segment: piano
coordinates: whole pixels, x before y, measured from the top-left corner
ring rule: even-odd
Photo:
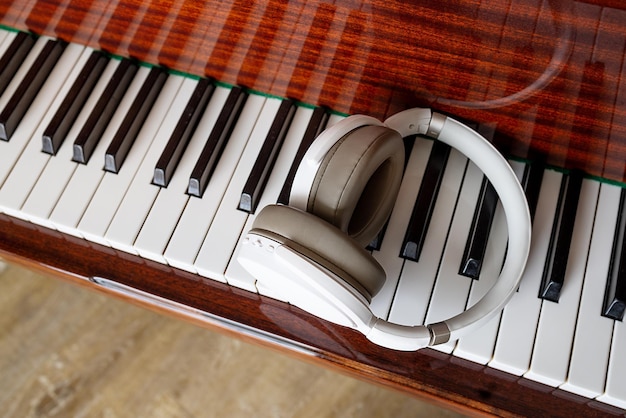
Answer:
[[[623,416],[626,409],[625,241],[626,109],[626,7],[614,0],[481,0],[430,2],[241,1],[31,0],[0,4],[0,256],[126,300],[356,376],[471,415],[522,416]],[[518,291],[501,315],[471,337],[414,353],[380,348],[354,332],[318,319],[290,305],[287,295],[271,294],[241,269],[236,260],[241,238],[262,206],[288,200],[292,169],[317,133],[349,114],[364,113],[381,119],[409,107],[429,107],[462,120],[491,140],[507,157],[523,182],[533,214],[533,242],[528,267]],[[491,286],[506,253],[506,232],[501,211],[481,173],[463,156],[423,138],[407,138],[406,170],[398,200],[384,232],[369,248],[385,269],[389,280],[371,305],[378,315],[403,324],[430,322],[469,307]]]

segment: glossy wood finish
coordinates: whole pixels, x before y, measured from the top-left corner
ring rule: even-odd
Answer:
[[[192,74],[210,76],[221,81],[347,113],[365,113],[381,118],[411,106],[426,106],[497,129],[497,145],[504,151],[619,181],[624,180],[626,169],[626,77],[622,77],[626,39],[626,16],[619,1],[495,0],[403,3],[399,1],[327,2],[298,0],[266,3],[237,0],[202,2],[191,0],[44,0],[18,1],[0,3],[0,24],[87,45]],[[193,321],[301,355],[364,378],[471,413],[541,416],[599,416],[612,410],[606,406],[430,350],[407,354],[377,347],[358,334],[320,320],[285,304],[0,215],[0,255],[91,286],[90,277],[99,276],[181,304],[173,313]]]
[[[541,158],[554,165],[581,169],[590,174],[620,181],[626,176],[626,79],[623,75],[626,38],[626,11],[619,1],[514,0],[420,1],[408,5],[398,1],[333,2],[294,0],[287,2],[254,2],[239,0],[200,2],[192,0],[30,0],[24,8],[19,1],[0,4],[0,23],[15,28],[46,34],[192,74],[211,76],[218,80],[348,113],[366,113],[380,118],[412,106],[429,106],[462,118],[497,127],[499,148],[521,157]]]

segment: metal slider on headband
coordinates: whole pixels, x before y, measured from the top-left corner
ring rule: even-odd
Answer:
[[[449,328],[445,322],[439,322],[437,323],[431,324],[427,326],[430,333],[431,337],[429,344],[431,346],[448,342],[451,334]]]
[[[440,133],[447,118],[446,116],[436,112],[432,112],[432,116],[426,134],[429,137],[436,139],[438,139]]]

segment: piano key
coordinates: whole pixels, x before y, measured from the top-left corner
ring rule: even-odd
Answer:
[[[76,228],[90,201],[105,173],[103,166],[105,151],[128,113],[132,104],[149,72],[148,67],[141,67],[126,90],[102,132],[101,137],[93,151],[92,159],[85,164],[79,164],[65,188],[51,215],[50,220],[58,230],[68,234],[82,236]]]
[[[483,266],[479,277],[471,283],[467,308],[472,306],[481,299],[494,284],[500,273],[507,248],[506,221],[501,206],[497,205],[493,217],[493,227],[491,233],[486,242],[487,246],[485,250]],[[459,339],[454,351],[454,355],[481,364],[487,364],[492,358],[500,321],[500,313],[472,334]]]
[[[84,65],[81,72],[75,80],[70,90],[63,96],[65,97],[62,103],[56,107],[56,113],[47,126],[42,136],[42,151],[55,156],[61,145],[65,139],[69,130],[75,121],[79,112],[83,107],[96,82],[102,74],[108,60],[100,51],[92,51],[88,61]]]
[[[47,81],[42,87],[41,94],[37,95],[28,112],[25,114],[23,122],[18,128],[10,141],[0,141],[0,186],[4,183],[15,164],[22,154],[24,149],[41,120],[48,110],[52,101],[68,74],[67,68],[71,68],[71,63],[66,67],[61,70],[62,64],[54,68]],[[32,66],[38,55],[47,42],[47,38],[39,38],[16,75],[3,94],[0,98],[0,107],[5,105],[14,94],[21,83],[22,79]]]
[[[469,163],[455,209],[439,270],[437,274],[429,304],[425,322],[429,324],[444,320],[465,310],[473,279],[458,275],[458,268],[463,252],[465,239],[468,235],[474,208],[478,199],[483,176],[482,172],[472,163]],[[457,341],[452,341],[433,348],[447,353],[451,353]]]
[[[143,125],[167,78],[167,72],[163,69],[159,67],[152,67],[145,81],[131,106],[129,111],[106,151],[104,158],[104,169],[113,173],[118,173],[122,166],[131,147],[137,138],[137,134]]]
[[[69,45],[60,61],[63,65],[72,66],[67,79],[65,80],[38,127],[32,135],[22,154],[15,164],[0,191],[0,206],[4,212],[15,217],[23,217],[21,209],[32,190],[49,161],[51,155],[41,152],[41,137],[45,128],[54,116],[56,110],[61,104],[65,96],[71,89],[90,55],[90,50],[74,45]]]
[[[620,202],[620,188],[609,184],[601,184],[600,191],[584,280],[574,339],[567,380],[560,388],[589,398],[594,398],[604,392],[607,368],[613,331],[614,321],[600,315],[604,285],[607,279],[611,255],[611,241],[605,238],[615,232]]]
[[[153,67],[150,71],[119,129],[116,133],[105,154],[104,169],[111,172],[118,173],[132,145],[136,139],[139,131],[143,125],[166,80],[168,75],[166,71],[159,67]]]
[[[30,51],[35,42],[35,38],[33,35],[23,32],[9,35],[10,43],[5,50],[4,50],[0,59],[0,92],[4,91],[16,73],[18,69],[23,63],[23,61]]]
[[[79,224],[78,228],[83,236],[91,241],[104,245],[110,245],[105,238],[106,232],[135,175],[139,169],[145,156],[150,152],[156,155],[155,160],[160,149],[165,146],[166,138],[160,141],[161,145],[156,135],[171,106],[175,99],[184,79],[182,76],[169,75],[159,95],[126,158],[123,170],[116,174],[106,173]],[[153,167],[150,167],[148,177]]]
[[[50,158],[45,168],[23,206],[21,212],[23,217],[28,220],[50,228],[54,228],[53,224],[49,222],[49,216],[79,163],[71,161],[73,153],[73,142],[98,100],[105,88],[108,80],[114,72],[120,60],[111,60],[105,69],[100,80],[96,84],[84,107],[79,114],[76,121],[68,133],[67,139],[60,148],[56,157]]]
[[[487,239],[489,235],[498,200],[497,193],[485,176],[482,184],[478,202],[475,210],[469,235],[464,252],[459,270],[459,274],[475,279],[479,277],[487,245]]]
[[[582,185],[575,224],[572,236],[572,243],[559,303],[544,300],[542,304],[530,369],[524,376],[530,379],[552,386],[558,386],[565,381],[571,352],[577,315],[591,236],[599,189],[599,183],[588,180],[584,180]]]
[[[46,44],[11,98],[0,114],[0,139],[9,140],[22,120],[25,114],[30,108],[44,83],[57,62],[63,51],[65,45],[62,41],[52,40],[47,40]]]
[[[441,190],[435,204],[431,221],[432,226],[425,237],[424,253],[419,262],[404,260],[397,253],[393,254],[396,260],[405,262],[400,271],[395,263],[390,265],[388,258],[379,258],[375,251],[374,256],[380,261],[388,276],[384,287],[372,301],[371,306],[376,315],[389,318],[391,322],[407,325],[420,325],[424,323],[437,273],[450,229],[455,208],[467,166],[467,159],[460,153],[453,150],[450,154],[445,172],[441,184]],[[397,241],[401,245],[405,230],[398,233],[393,233],[388,229],[386,237],[381,248],[381,255],[390,241]],[[397,269],[397,275],[389,275]],[[411,182],[413,187],[419,183]],[[388,285],[387,281],[394,285]]]
[[[612,232],[614,237],[611,252],[611,262],[609,267],[601,311],[603,316],[619,321],[623,320],[626,298],[626,242],[624,238],[626,231],[626,192],[622,188],[619,206],[619,210],[615,217],[617,220],[617,225]],[[605,238],[610,236],[611,231],[603,237]]]
[[[548,252],[548,256],[542,277],[542,281],[539,293],[540,298],[554,302],[558,302],[564,281],[565,272],[570,252],[570,248],[582,182],[582,172],[574,172],[564,176],[560,194],[560,202],[557,211],[557,216],[556,221],[553,225],[551,240]]]
[[[155,138],[122,200],[106,232],[105,237],[110,246],[136,255],[133,244],[154,201],[160,188],[152,183],[154,168],[158,159],[182,116],[185,107],[194,91],[198,81],[193,79],[184,79],[175,99],[161,124]]]
[[[411,215],[409,226],[405,235],[402,246],[401,256],[414,261],[419,261],[420,254],[423,247],[425,238],[427,234],[435,203],[450,151],[450,146],[438,141],[434,145],[426,169],[420,190]]]
[[[290,100],[284,100],[281,105],[273,121],[266,138],[243,188],[240,199],[238,208],[249,213],[254,213],[260,199],[273,166],[278,152],[282,144],[295,112],[295,104]]]
[[[282,189],[281,190],[277,203],[287,205],[289,202],[290,191],[299,165],[306,152],[312,143],[326,127],[329,117],[329,115],[324,108],[318,107],[313,112],[311,119],[292,164]]]
[[[103,132],[107,127],[126,91],[137,71],[137,65],[129,59],[122,59],[95,107],[87,120],[83,126],[74,143],[72,160],[83,164],[87,164],[94,150],[99,143]]]
[[[179,219],[190,197],[185,191],[188,184],[188,180],[198,154],[201,152],[207,132],[211,131],[229,94],[229,89],[222,87],[217,87],[205,108],[204,114],[199,115],[196,130],[189,132],[190,138],[188,144],[172,177],[167,188],[161,188],[134,244],[135,249],[142,257],[165,263],[164,252]]]
[[[206,189],[210,178],[218,162],[236,124],[247,98],[247,93],[242,88],[235,86],[231,90],[224,106],[221,111],[219,116],[193,169],[189,179],[187,193],[192,196],[201,197]]]
[[[17,89],[37,58],[42,49],[50,38],[46,37],[40,37],[36,39],[35,43],[18,68],[15,74],[6,87],[0,94],[0,109],[4,108]]]
[[[207,233],[226,192],[229,184],[234,177],[234,173],[244,150],[265,103],[265,97],[258,95],[250,95],[243,108],[229,140],[219,160],[215,170],[201,198],[190,199],[181,217],[165,252],[165,258],[169,264],[180,269],[196,273],[194,263]],[[218,279],[225,281],[223,277]]]
[[[195,262],[195,267],[200,275],[212,278],[223,279],[227,264],[249,213],[237,209],[243,187],[252,166],[260,151],[282,102],[280,99],[268,98],[250,136],[235,172],[206,236]]]
[[[153,184],[166,188],[196,127],[201,114],[203,113],[215,87],[208,79],[201,79],[197,84],[196,89],[186,105],[182,115],[154,169]]]
[[[540,162],[533,162],[526,165],[524,175],[521,181],[526,197],[528,203],[531,220],[534,220],[540,192],[543,176],[546,168],[544,164]]]
[[[277,202],[279,195],[294,159],[301,141],[311,120],[313,110],[305,107],[297,107],[290,126],[276,157],[274,166],[268,176],[265,189],[259,199],[258,206],[259,210],[266,206]],[[225,272],[225,276],[229,285],[263,293],[264,289],[256,289],[256,278],[245,270],[237,260],[243,238],[251,228],[256,216],[256,212],[248,216],[242,230],[241,234]],[[264,291],[265,296],[273,296],[272,292]]]
[[[624,321],[614,321],[614,326],[611,347],[605,390],[603,394],[597,398],[599,401],[607,403],[626,410],[626,385],[624,385],[624,377],[626,374],[626,360],[624,354],[626,351],[626,327]]]
[[[558,200],[558,194],[562,180],[562,174],[552,170],[547,170],[543,177],[537,207],[536,215],[533,223],[531,249],[526,268],[517,293],[512,298],[503,310],[501,321],[493,357],[488,366],[519,376],[526,372],[529,368],[541,307],[541,299],[537,297],[537,290],[540,284],[541,276],[544,267]]]

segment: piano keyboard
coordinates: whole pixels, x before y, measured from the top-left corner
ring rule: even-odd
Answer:
[[[163,71],[43,37],[35,39],[3,29],[0,33],[0,58],[5,65],[0,72],[0,132],[0,210],[9,215],[238,287],[288,302],[288,296],[267,293],[235,260],[242,239],[261,207],[282,200],[299,157],[318,132],[342,118],[317,109],[203,80]],[[524,184],[534,214],[532,251],[520,289],[502,313],[473,336],[434,349],[620,408],[626,408],[626,356],[626,327],[623,322],[626,281],[624,274],[625,193],[620,187],[537,166],[514,161],[510,162]],[[407,146],[406,171],[394,211],[372,253],[385,269],[389,280],[371,303],[376,315],[407,326],[435,322],[462,311],[480,299],[497,276],[506,252],[506,227],[502,210],[493,199],[480,171],[461,154],[420,138]],[[477,127],[492,136],[494,127]]]

